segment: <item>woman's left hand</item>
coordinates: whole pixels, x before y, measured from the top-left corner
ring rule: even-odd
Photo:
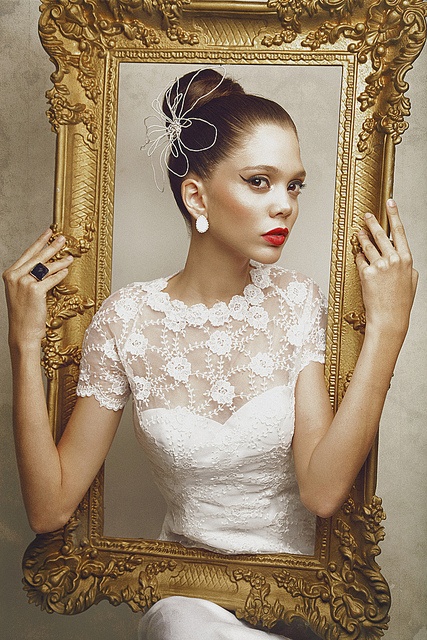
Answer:
[[[359,273],[366,316],[366,331],[372,331],[388,332],[392,335],[399,336],[403,339],[408,329],[410,314],[415,294],[418,278],[418,272],[412,267],[412,256],[396,204],[393,200],[388,200],[386,205],[390,228],[391,239],[388,238],[385,232],[372,214],[366,214],[365,219],[367,230],[363,229],[357,234],[362,251],[356,257],[356,263]]]

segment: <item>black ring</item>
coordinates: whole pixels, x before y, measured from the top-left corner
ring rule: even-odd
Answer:
[[[41,263],[37,263],[30,272],[30,276],[31,274],[36,280],[41,281],[44,279],[49,272],[49,270],[45,265]]]

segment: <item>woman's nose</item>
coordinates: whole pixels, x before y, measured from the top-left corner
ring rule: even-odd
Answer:
[[[270,216],[275,217],[279,215],[282,215],[286,217],[290,215],[293,209],[292,205],[291,198],[287,189],[285,191],[281,190],[276,192],[276,197],[270,209]]]

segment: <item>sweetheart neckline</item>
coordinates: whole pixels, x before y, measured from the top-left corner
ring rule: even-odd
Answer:
[[[237,409],[223,422],[207,416],[200,415],[184,406],[178,406],[173,408],[161,407],[145,409],[138,414],[141,420],[148,413],[153,412],[181,412],[186,415],[208,422],[212,422],[219,426],[224,427],[235,418],[237,419],[237,415],[253,403],[260,400],[260,398],[278,390],[281,391],[287,390],[292,398],[293,394],[292,389],[287,385],[276,385],[276,386],[254,396]],[[283,406],[280,407],[281,411],[280,415],[281,419],[285,419],[294,413],[292,403],[292,410],[285,414],[283,414]]]

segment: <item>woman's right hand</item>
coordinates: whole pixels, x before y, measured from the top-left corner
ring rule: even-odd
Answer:
[[[56,237],[52,242],[48,244],[53,232],[50,228],[38,238],[22,255],[16,262],[3,273],[3,279],[5,283],[9,320],[9,343],[11,347],[20,345],[27,348],[34,346],[38,348],[45,333],[46,315],[46,296],[47,292],[62,281],[68,273],[68,268],[73,260],[72,256],[67,256],[58,260],[53,260],[55,255],[63,248],[65,241],[63,236]],[[39,263],[46,265],[50,271],[41,281],[36,280],[29,272]]]
[[[45,334],[46,310],[46,293],[64,280],[73,257],[55,258],[64,249],[65,238],[59,236],[54,239],[50,230],[43,233],[3,275],[5,282],[10,324],[9,340],[12,358],[13,390],[13,423],[18,466],[23,496],[30,524],[36,533],[46,533],[64,526],[87,490],[106,457],[117,428],[122,411],[109,410],[101,406],[94,397],[79,398],[58,444],[54,441],[50,427],[40,362],[40,344]],[[46,265],[50,271],[40,282],[29,273],[39,263]]]

